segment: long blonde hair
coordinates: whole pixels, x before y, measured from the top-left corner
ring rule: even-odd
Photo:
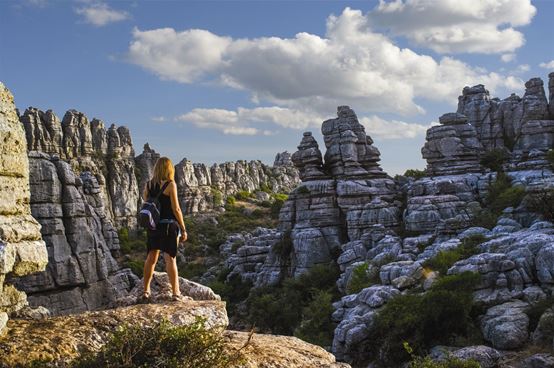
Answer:
[[[152,183],[160,183],[164,181],[174,180],[174,171],[175,173],[174,167],[171,161],[168,157],[160,157],[157,161],[154,168],[153,176],[151,180]]]

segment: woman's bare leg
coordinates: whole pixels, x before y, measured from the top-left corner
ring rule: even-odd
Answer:
[[[148,252],[148,254],[144,266],[144,293],[150,293],[150,285],[152,278],[155,266],[157,262],[159,256],[160,250],[152,250]]]
[[[173,295],[180,295],[179,285],[178,278],[178,272],[176,260],[176,257],[172,257],[168,254],[164,252],[164,259],[166,267],[166,272],[167,272],[172,289]]]

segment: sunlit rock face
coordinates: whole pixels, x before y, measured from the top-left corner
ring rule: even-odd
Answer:
[[[44,270],[48,260],[45,242],[41,238],[40,225],[31,215],[29,181],[29,162],[27,156],[25,134],[19,122],[12,93],[0,82],[0,139],[2,143],[0,147],[0,290],[0,335],[6,325],[8,319],[8,315],[18,311],[28,304],[26,294],[14,286],[10,278],[23,276]]]
[[[378,165],[379,151],[373,145],[372,139],[366,135],[364,127],[360,124],[354,111],[347,106],[340,106],[337,110],[337,117],[323,122],[322,129],[326,150],[324,156],[311,132],[305,132],[296,152],[290,157],[297,168],[302,182],[291,191],[281,210],[277,232],[263,232],[249,239],[231,255],[228,266],[234,269],[231,273],[244,275],[245,281],[253,281],[255,285],[275,285],[285,277],[297,277],[317,265],[324,265],[337,258],[342,246],[350,241],[368,241],[366,233],[371,231],[374,225],[381,224],[388,228],[399,228],[401,213],[396,184]],[[253,262],[252,252],[256,253],[255,263],[248,272],[239,271]]]
[[[129,269],[122,269],[111,254],[119,250],[119,242],[115,228],[106,208],[101,189],[96,177],[89,171],[84,171],[77,175],[66,161],[40,152],[32,151],[28,154],[30,165],[31,207],[33,216],[42,224],[41,234],[48,248],[48,265],[45,271],[21,278],[15,281],[19,287],[27,292],[29,301],[32,306],[45,306],[54,314],[67,314],[107,307],[114,304],[115,300],[128,292],[136,283],[136,278]]]
[[[68,163],[76,173],[90,171],[96,178],[100,187],[102,198],[105,202],[106,215],[110,217],[117,228],[125,227],[132,228],[136,227],[136,214],[139,197],[137,181],[135,174],[134,151],[129,130],[123,126],[117,127],[113,124],[107,129],[101,120],[95,119],[89,122],[88,118],[82,113],[75,110],[68,110],[61,121],[51,110],[44,112],[38,109],[29,107],[19,119],[25,128],[28,150],[56,156]]]
[[[265,188],[275,193],[287,193],[297,185],[300,179],[298,171],[292,164],[289,153],[277,154],[274,166],[267,165],[258,160],[249,161],[241,160],[234,162],[227,162],[210,166],[199,163],[194,163],[186,158],[175,165],[175,179],[178,189],[182,208],[187,214],[191,214],[219,209],[224,205],[226,198],[234,195],[241,191],[255,192]]]

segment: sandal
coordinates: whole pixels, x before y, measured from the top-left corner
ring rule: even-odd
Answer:
[[[137,302],[140,303],[144,303],[142,304],[149,303],[151,300],[151,292],[143,292],[143,294],[138,298]]]
[[[187,299],[181,294],[173,294],[172,297],[172,301],[176,302],[177,301],[183,302]]]

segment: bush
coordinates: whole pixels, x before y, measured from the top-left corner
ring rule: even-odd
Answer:
[[[293,240],[292,242],[290,231],[284,233],[281,239],[272,246],[272,250],[277,256],[281,264],[288,260],[290,256],[293,251],[294,247]]]
[[[471,221],[472,226],[481,227],[489,229],[489,230],[496,226],[497,220],[498,222],[499,215],[491,212],[491,211],[486,209],[482,209],[475,215],[473,217]]]
[[[407,169],[403,175],[404,176],[413,178],[416,180],[427,176],[427,172],[425,170],[413,169]]]
[[[229,352],[225,345],[224,338],[221,331],[206,329],[205,320],[197,318],[195,322],[187,326],[175,326],[165,320],[153,327],[144,327],[140,325],[123,325],[115,331],[107,344],[97,354],[89,353],[75,365],[80,368],[97,367],[117,367],[121,368],[142,367],[155,367],[178,368],[186,367],[205,368],[216,368],[233,367],[244,363],[244,358],[239,351]]]
[[[252,289],[246,302],[248,313],[247,320],[262,331],[276,334],[291,335],[295,332],[305,337],[310,342],[327,344],[332,339],[334,326],[330,321],[330,313],[327,317],[327,311],[332,312],[331,303],[339,297],[335,282],[340,272],[335,263],[327,265],[318,265],[313,267],[306,273],[297,278],[287,278],[280,285],[272,287],[265,287]],[[309,307],[314,308],[313,310],[306,309]],[[330,299],[327,294],[331,295]]]
[[[273,195],[274,200],[271,204],[270,210],[272,218],[277,219],[279,218],[280,211],[285,202],[288,198],[289,197],[285,194],[277,194]]]
[[[226,204],[230,206],[234,206],[236,203],[236,198],[233,196],[228,196],[226,200]]]
[[[547,309],[554,307],[554,295],[547,298],[531,305],[525,311],[529,318],[529,330],[533,332],[536,328],[541,317]]]
[[[301,186],[297,188],[296,191],[297,194],[305,194],[307,195],[311,193],[310,189],[307,187],[305,186]]]
[[[402,342],[406,342],[418,352],[423,352],[433,346],[443,344],[447,345],[459,336],[468,337],[474,336],[479,330],[472,319],[473,311],[472,292],[474,287],[480,280],[479,274],[467,272],[459,275],[445,276],[437,280],[433,285],[430,290],[423,294],[409,294],[397,296],[390,300],[377,314],[371,337],[374,355],[380,354],[385,361],[396,364],[409,360],[409,356],[402,346]],[[379,346],[381,351],[376,350]]]
[[[218,275],[217,279],[209,284],[208,286],[226,302],[227,311],[230,316],[234,315],[238,304],[247,298],[252,287],[251,282],[243,282],[239,274],[234,274],[228,278],[230,270],[224,268]]]
[[[216,188],[213,188],[212,186],[211,191],[213,203],[214,206],[221,206],[223,203],[223,195],[221,191]]]
[[[406,341],[404,344],[404,348],[411,357],[411,361],[408,366],[408,368],[479,368],[482,366],[476,361],[471,359],[469,360],[462,360],[456,357],[448,356],[445,360],[441,361],[433,361],[429,356],[423,357],[418,356],[413,353],[413,350]]]
[[[126,267],[130,268],[132,272],[140,278],[144,277],[143,276],[144,268],[144,260],[130,260],[125,263],[125,267]]]
[[[333,334],[329,332],[334,330],[335,326],[331,318],[334,308],[332,307],[333,295],[329,291],[319,290],[314,294],[313,298],[306,307],[303,308],[302,315],[302,319],[299,326],[294,331],[294,336],[310,343],[325,347],[331,346]]]
[[[380,282],[379,273],[379,269],[376,267],[369,268],[369,263],[362,263],[354,268],[346,288],[347,294],[355,294],[359,292],[363,289]]]
[[[529,211],[537,213],[541,215],[544,220],[550,221],[554,221],[554,189],[545,189],[538,192],[533,193],[528,195],[525,200],[525,206]]]
[[[253,197],[253,194],[246,190],[241,190],[235,194],[235,198],[238,200],[243,201],[249,200],[248,199]]]
[[[471,256],[479,253],[479,245],[487,239],[480,234],[476,234],[462,240],[462,242],[458,248],[441,251],[432,258],[424,262],[423,266],[428,267],[439,272],[440,275],[446,275],[448,269],[457,261],[471,257]]]
[[[502,167],[508,158],[508,153],[503,149],[497,148],[483,154],[481,157],[480,164],[485,167],[497,172],[502,171]]]
[[[267,183],[262,183],[260,187],[260,191],[267,192],[265,193],[271,194],[272,192],[272,190]]]

